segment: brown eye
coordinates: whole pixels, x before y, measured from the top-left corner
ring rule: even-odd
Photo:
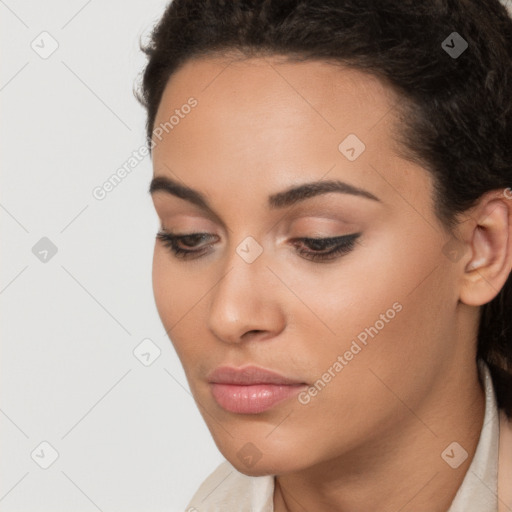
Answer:
[[[196,247],[198,243],[211,239],[213,236],[207,233],[194,233],[182,235],[176,235],[163,231],[159,231],[156,236],[177,258],[190,258],[200,253],[204,253],[204,250],[192,250],[181,247],[180,243],[186,247]]]
[[[298,250],[299,254],[306,256],[310,259],[315,260],[332,260],[341,255],[350,252],[354,247],[356,240],[362,233],[353,233],[355,234],[345,235],[337,237],[323,238],[300,238],[295,240],[305,244],[309,249],[301,248]]]

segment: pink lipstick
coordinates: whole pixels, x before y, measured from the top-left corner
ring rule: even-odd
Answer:
[[[254,366],[248,366],[237,368],[223,366],[215,369],[208,377],[214,399],[225,411],[241,414],[256,414],[269,409],[278,403],[295,395],[307,385],[305,382],[284,376],[270,370]]]

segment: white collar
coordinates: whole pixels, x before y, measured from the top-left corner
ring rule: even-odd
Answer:
[[[482,430],[473,459],[462,483],[448,511],[449,512],[496,512],[498,505],[497,493],[498,489],[497,480],[498,468],[499,432],[499,414],[490,370],[488,366],[482,359],[478,363],[485,394],[485,410]]]

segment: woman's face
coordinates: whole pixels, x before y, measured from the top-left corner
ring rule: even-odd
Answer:
[[[225,58],[192,59],[172,77],[165,90],[154,125],[154,177],[170,179],[203,195],[210,209],[160,188],[151,194],[163,229],[176,234],[205,233],[208,237],[178,241],[178,248],[197,251],[189,257],[176,256],[162,240],[156,240],[153,265],[153,285],[157,309],[186,373],[191,392],[221,453],[244,474],[283,474],[377,445],[382,436],[416,422],[461,359],[471,360],[470,347],[457,320],[457,263],[445,255],[444,245],[450,239],[433,213],[431,177],[424,169],[399,157],[394,143],[397,97],[373,76],[323,62],[288,63],[262,58],[229,63]],[[209,375],[218,366],[242,367],[251,364],[271,370],[304,384],[292,389],[285,399],[265,409],[235,412],[216,401]],[[307,183],[343,182],[364,192],[356,195],[351,188],[291,195],[288,200],[274,196]],[[338,254],[329,254],[339,243],[322,245],[296,239],[340,237],[357,234]],[[440,439],[440,451],[447,445]]]

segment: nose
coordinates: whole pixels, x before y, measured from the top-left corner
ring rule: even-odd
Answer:
[[[284,329],[285,323],[284,313],[280,304],[278,291],[282,285],[266,264],[266,260],[261,256],[251,263],[247,263],[236,254],[230,260],[226,270],[210,294],[210,304],[207,323],[210,330],[217,338],[227,343],[240,343],[246,340],[255,338],[262,340],[274,337]]]

